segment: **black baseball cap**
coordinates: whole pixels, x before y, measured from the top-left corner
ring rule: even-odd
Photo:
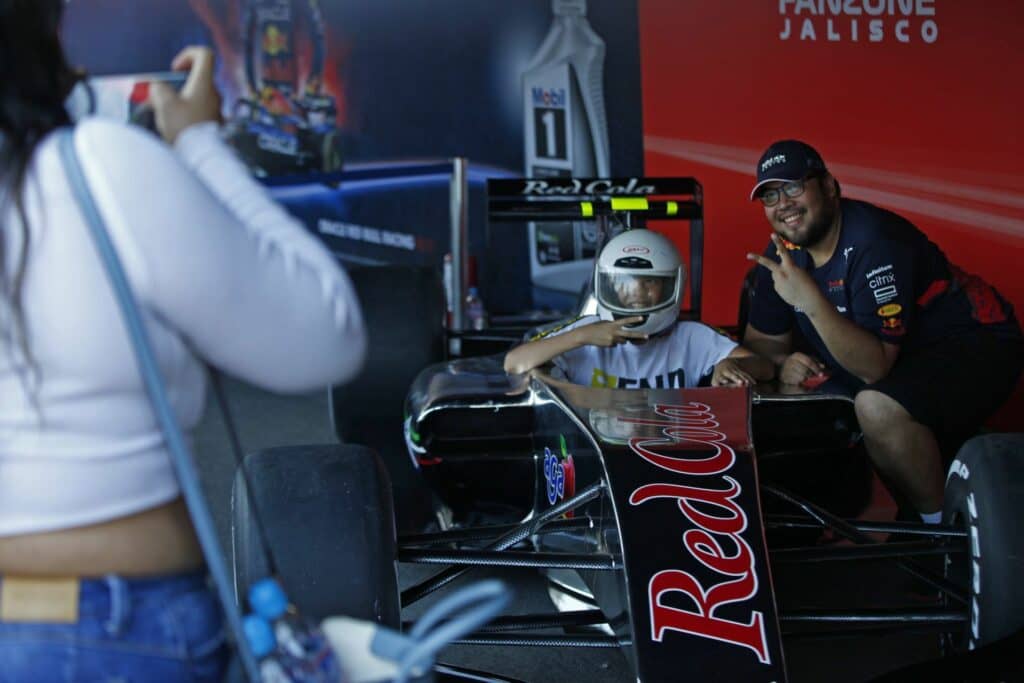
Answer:
[[[800,180],[810,175],[817,175],[827,171],[824,161],[818,152],[808,144],[797,140],[781,140],[771,144],[759,159],[756,170],[757,182],[751,192],[750,199],[753,200],[757,195],[759,188],[766,183],[776,181],[782,182]]]

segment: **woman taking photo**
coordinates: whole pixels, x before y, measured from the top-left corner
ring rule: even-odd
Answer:
[[[118,305],[69,183],[57,147],[56,130],[71,125],[63,104],[78,77],[66,62],[58,37],[63,0],[0,0],[0,681],[214,681],[222,678],[226,660],[222,619],[164,442],[143,386]],[[74,144],[87,180],[138,301],[179,423],[187,430],[199,421],[205,401],[204,362],[273,392],[306,391],[354,376],[367,347],[362,319],[350,281],[323,246],[267,196],[218,137],[220,100],[213,84],[214,56],[206,47],[182,50],[171,67],[189,73],[180,93],[154,83],[151,96],[160,137],[126,124],[89,117],[75,125]]]

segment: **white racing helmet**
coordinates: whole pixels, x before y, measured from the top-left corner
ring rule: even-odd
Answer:
[[[643,321],[629,326],[631,330],[653,335],[666,329],[677,320],[685,273],[678,251],[672,242],[661,234],[644,229],[632,229],[617,235],[605,245],[595,265],[594,282],[598,314],[605,321],[640,315],[646,316]]]

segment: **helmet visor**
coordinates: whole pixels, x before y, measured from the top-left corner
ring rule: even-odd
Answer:
[[[602,271],[598,273],[597,295],[599,302],[607,308],[620,313],[641,313],[656,310],[671,302],[675,295],[677,275],[627,273]]]

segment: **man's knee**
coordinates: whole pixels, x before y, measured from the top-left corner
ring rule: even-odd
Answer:
[[[865,390],[856,394],[854,403],[856,415],[862,431],[869,437],[883,434],[896,428],[902,423],[908,423],[913,421],[911,416],[902,405],[886,394],[873,390]]]

